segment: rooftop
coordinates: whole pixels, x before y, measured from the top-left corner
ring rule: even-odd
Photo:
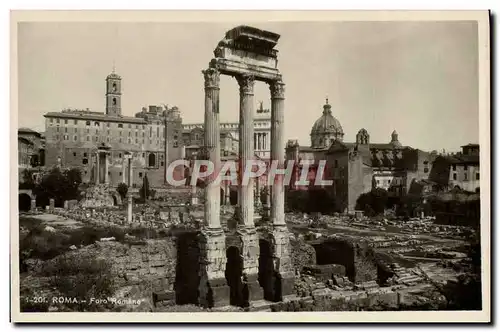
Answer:
[[[103,113],[86,111],[65,111],[61,112],[48,112],[43,116],[47,118],[53,117],[52,118],[80,119],[85,120],[92,120],[110,122],[123,122],[128,123],[147,124],[147,121],[141,118],[132,117],[126,116],[120,116],[108,115]]]

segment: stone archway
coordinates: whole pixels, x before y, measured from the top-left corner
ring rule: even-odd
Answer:
[[[21,211],[25,212],[30,210],[31,208],[31,201],[32,199],[30,195],[26,193],[20,193],[18,197],[19,201],[19,211]]]
[[[276,296],[274,288],[276,281],[274,268],[273,255],[273,251],[271,243],[268,241],[260,238],[259,243],[259,284],[263,289],[264,295],[264,299],[270,301],[276,301]]]
[[[230,246],[226,251],[227,260],[225,272],[226,279],[230,290],[230,304],[235,306],[239,306],[241,307],[245,305],[245,301],[243,291],[244,286],[242,281],[243,269],[243,261],[238,248],[234,246]]]
[[[238,192],[235,190],[230,190],[230,194],[229,199],[230,201],[230,205],[237,205],[238,201]]]

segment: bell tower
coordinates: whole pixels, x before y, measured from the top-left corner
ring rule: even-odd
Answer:
[[[121,115],[121,77],[115,73],[115,71],[113,68],[113,72],[107,76],[106,81],[106,115],[112,115],[117,116]]]

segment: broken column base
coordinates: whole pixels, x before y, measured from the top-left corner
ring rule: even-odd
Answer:
[[[294,272],[284,272],[280,273],[277,273],[276,277],[277,279],[276,285],[274,290],[275,292],[277,301],[282,301],[284,297],[290,296],[295,294],[294,283],[295,285],[295,276]]]
[[[225,277],[225,269],[227,260],[226,255],[226,246],[225,235],[222,229],[205,229],[199,234],[200,256],[200,273],[199,296],[198,300],[200,305],[208,308],[225,306],[229,305],[230,294],[230,290]]]
[[[275,225],[270,235],[274,244],[274,250],[275,270],[277,282],[276,281],[274,291],[276,300],[281,301],[284,297],[295,293],[294,287],[295,275],[291,257],[291,251],[289,239],[290,233],[286,225],[280,226]]]
[[[248,306],[250,302],[262,300],[264,299],[264,295],[263,290],[258,280],[258,275],[256,274],[252,274],[254,275],[246,275],[244,278],[245,284],[244,288],[246,293],[248,294],[244,294],[245,298],[248,299]]]

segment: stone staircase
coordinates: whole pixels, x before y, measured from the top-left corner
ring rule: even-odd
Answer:
[[[396,263],[392,264],[392,269],[397,278],[396,279],[396,283],[399,284],[410,286],[415,285],[423,281],[423,280],[420,276],[413,274],[407,269],[400,266]]]

